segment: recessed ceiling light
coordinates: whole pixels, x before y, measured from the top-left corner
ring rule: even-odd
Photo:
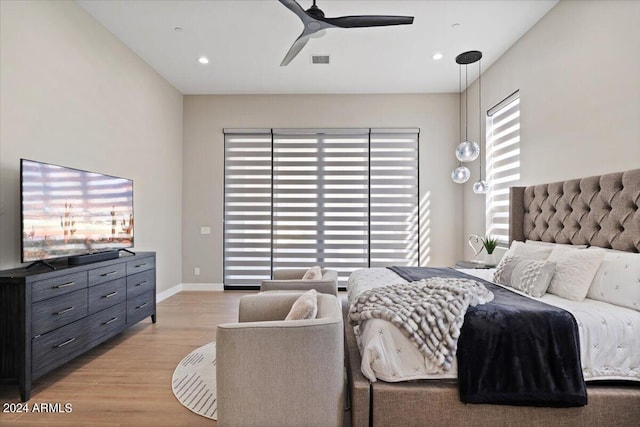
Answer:
[[[451,28],[455,29],[461,26],[461,24],[459,23],[455,23],[451,25]]]
[[[208,58],[203,56],[202,56],[198,58],[198,62],[201,64],[208,64],[209,62]]]
[[[174,26],[174,31],[179,32],[183,31],[183,28],[178,26],[176,26],[175,28]]]
[[[435,61],[438,61],[442,59],[443,58],[443,54],[440,52],[436,52],[432,55],[432,59]]]

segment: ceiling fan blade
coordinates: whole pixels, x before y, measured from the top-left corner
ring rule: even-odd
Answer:
[[[304,20],[309,18],[308,15],[304,9],[294,0],[279,0],[279,2],[289,9],[301,19],[304,21]]]
[[[307,43],[309,41],[311,34],[303,32],[296,40],[292,45],[279,66],[286,66],[294,59]]]
[[[366,15],[360,16],[348,16],[333,18],[325,18],[321,20],[337,27],[346,28],[369,27],[383,26],[400,25],[407,25],[413,23],[414,17],[408,16],[402,16]]]

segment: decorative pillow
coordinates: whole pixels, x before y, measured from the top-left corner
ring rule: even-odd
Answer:
[[[523,259],[542,260],[547,259],[553,248],[549,246],[543,245],[534,245],[526,244],[522,242],[518,241],[513,241],[509,249],[504,256],[518,256]]]
[[[555,273],[548,288],[548,292],[570,300],[581,301],[585,298],[595,275],[605,255],[605,251],[599,248],[577,249],[561,246],[555,246],[549,256],[548,260],[556,263],[556,268]]]
[[[543,296],[546,292],[555,271],[555,263],[548,261],[523,259],[518,256],[513,256],[509,255],[504,257],[496,269],[494,276],[494,282],[515,288],[537,298]]]
[[[311,268],[303,275],[302,280],[315,280],[320,279],[322,278],[322,274],[321,267],[319,266],[315,266]]]
[[[312,289],[303,294],[295,301],[285,319],[286,320],[296,320],[313,319],[316,317],[318,309],[317,304],[317,291]]]
[[[554,243],[541,241],[529,240],[525,240],[527,245],[548,246],[553,248],[555,246],[563,246],[570,247],[578,249],[584,249],[588,247],[588,245],[578,245],[566,244]]]
[[[590,288],[586,297],[593,299],[629,308],[640,311],[640,254],[616,251],[606,251],[604,258],[599,268],[596,273]]]

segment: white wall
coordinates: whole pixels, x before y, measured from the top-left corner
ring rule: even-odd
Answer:
[[[20,233],[19,158],[27,158],[134,179],[135,229],[135,250],[152,250],[157,252],[158,290],[162,291],[180,282],[181,257],[182,131],[182,95],[82,9],[71,1],[32,1],[16,2],[2,0],[0,6],[0,269],[20,266]]]
[[[344,127],[420,127],[420,186],[421,198],[429,197],[429,225],[421,237],[429,244],[430,266],[450,266],[462,255],[460,243],[462,238],[461,189],[448,178],[455,165],[454,149],[458,132],[458,94],[417,94],[413,95],[292,95],[184,96],[183,262],[183,282],[222,283],[223,237],[222,233],[223,213],[223,128],[321,128]],[[200,226],[211,226],[212,235],[199,235]],[[201,276],[193,276],[194,267],[200,267]],[[422,217],[422,225],[426,225],[426,219]]]
[[[484,112],[516,90],[520,90],[521,110],[521,185],[531,185],[640,168],[640,24],[640,1],[561,1],[482,75],[482,99]],[[472,178],[464,188],[464,244],[466,257],[473,255],[466,245],[466,238],[471,234],[485,234],[484,197],[473,193],[470,186],[479,177],[477,160],[472,167]],[[477,139],[477,82],[469,89],[470,131]]]

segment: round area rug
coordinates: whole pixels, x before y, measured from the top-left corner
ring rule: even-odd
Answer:
[[[216,377],[216,343],[212,342],[193,351],[180,362],[173,373],[172,384],[173,393],[180,403],[192,411],[204,417],[217,420]]]

